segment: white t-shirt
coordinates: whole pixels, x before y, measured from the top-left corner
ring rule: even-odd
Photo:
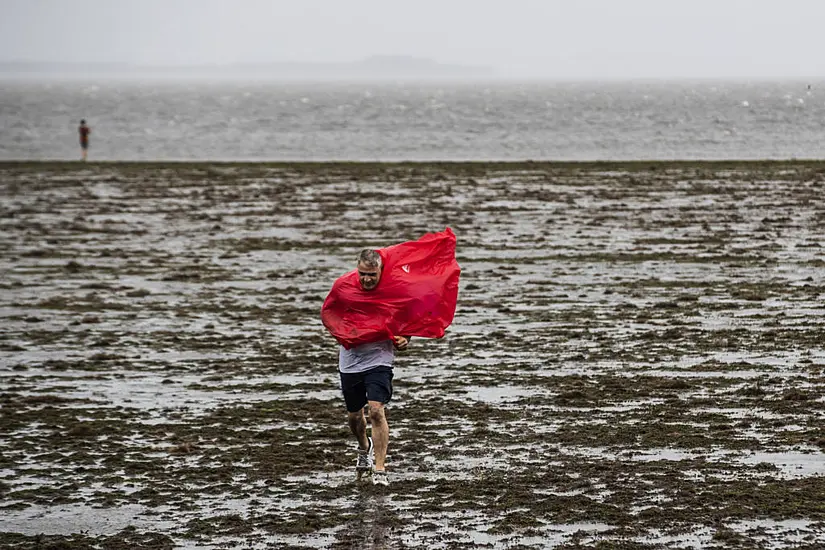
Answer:
[[[348,350],[341,345],[339,349],[339,370],[343,373],[357,373],[366,371],[379,366],[392,366],[395,355],[395,349],[392,340],[387,339],[382,341],[364,344],[354,347]]]

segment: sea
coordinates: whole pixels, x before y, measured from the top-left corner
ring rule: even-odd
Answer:
[[[254,80],[145,80],[100,78],[82,80],[0,79],[0,160],[75,160],[80,156],[76,126],[84,118],[92,129],[88,160],[125,161],[463,161],[527,160],[544,161],[722,159],[825,159],[825,81],[722,81],[626,81],[594,82],[510,81],[283,82]]]

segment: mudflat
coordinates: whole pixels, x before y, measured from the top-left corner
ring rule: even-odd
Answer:
[[[7,548],[680,548],[821,548],[825,530],[825,162],[252,164],[0,163],[0,310],[0,546]],[[448,227],[457,234],[462,277],[455,322],[443,340],[414,339],[396,363],[394,400],[388,405],[390,487],[355,482],[355,451],[338,388],[336,344],[320,325],[319,308],[334,279],[352,268],[359,249],[385,246]]]

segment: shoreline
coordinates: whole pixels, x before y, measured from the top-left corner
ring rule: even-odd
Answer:
[[[490,169],[522,167],[539,169],[546,168],[620,168],[640,170],[665,166],[677,168],[704,167],[710,168],[763,167],[796,165],[808,167],[821,165],[825,167],[825,159],[803,159],[789,158],[787,159],[736,159],[714,160],[681,159],[665,160],[578,160],[574,161],[562,160],[466,160],[368,160],[360,161],[338,160],[320,160],[316,161],[296,160],[255,160],[249,161],[235,160],[90,160],[85,162],[70,160],[28,160],[24,159],[0,160],[0,168],[36,167],[41,166],[53,168],[112,167],[197,167],[208,166],[285,168],[296,167],[307,168],[372,167],[414,167],[474,168],[481,167]]]

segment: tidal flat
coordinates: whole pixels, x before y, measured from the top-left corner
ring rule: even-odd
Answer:
[[[16,549],[326,548],[815,549],[825,540],[825,162],[493,163],[0,163],[0,312],[0,547]],[[352,269],[359,249],[387,246],[450,226],[457,235],[461,282],[456,319],[443,340],[415,339],[396,361],[394,396],[390,404],[389,488],[355,481],[355,444],[347,429],[337,374],[337,345],[320,324],[319,309],[335,278]]]

